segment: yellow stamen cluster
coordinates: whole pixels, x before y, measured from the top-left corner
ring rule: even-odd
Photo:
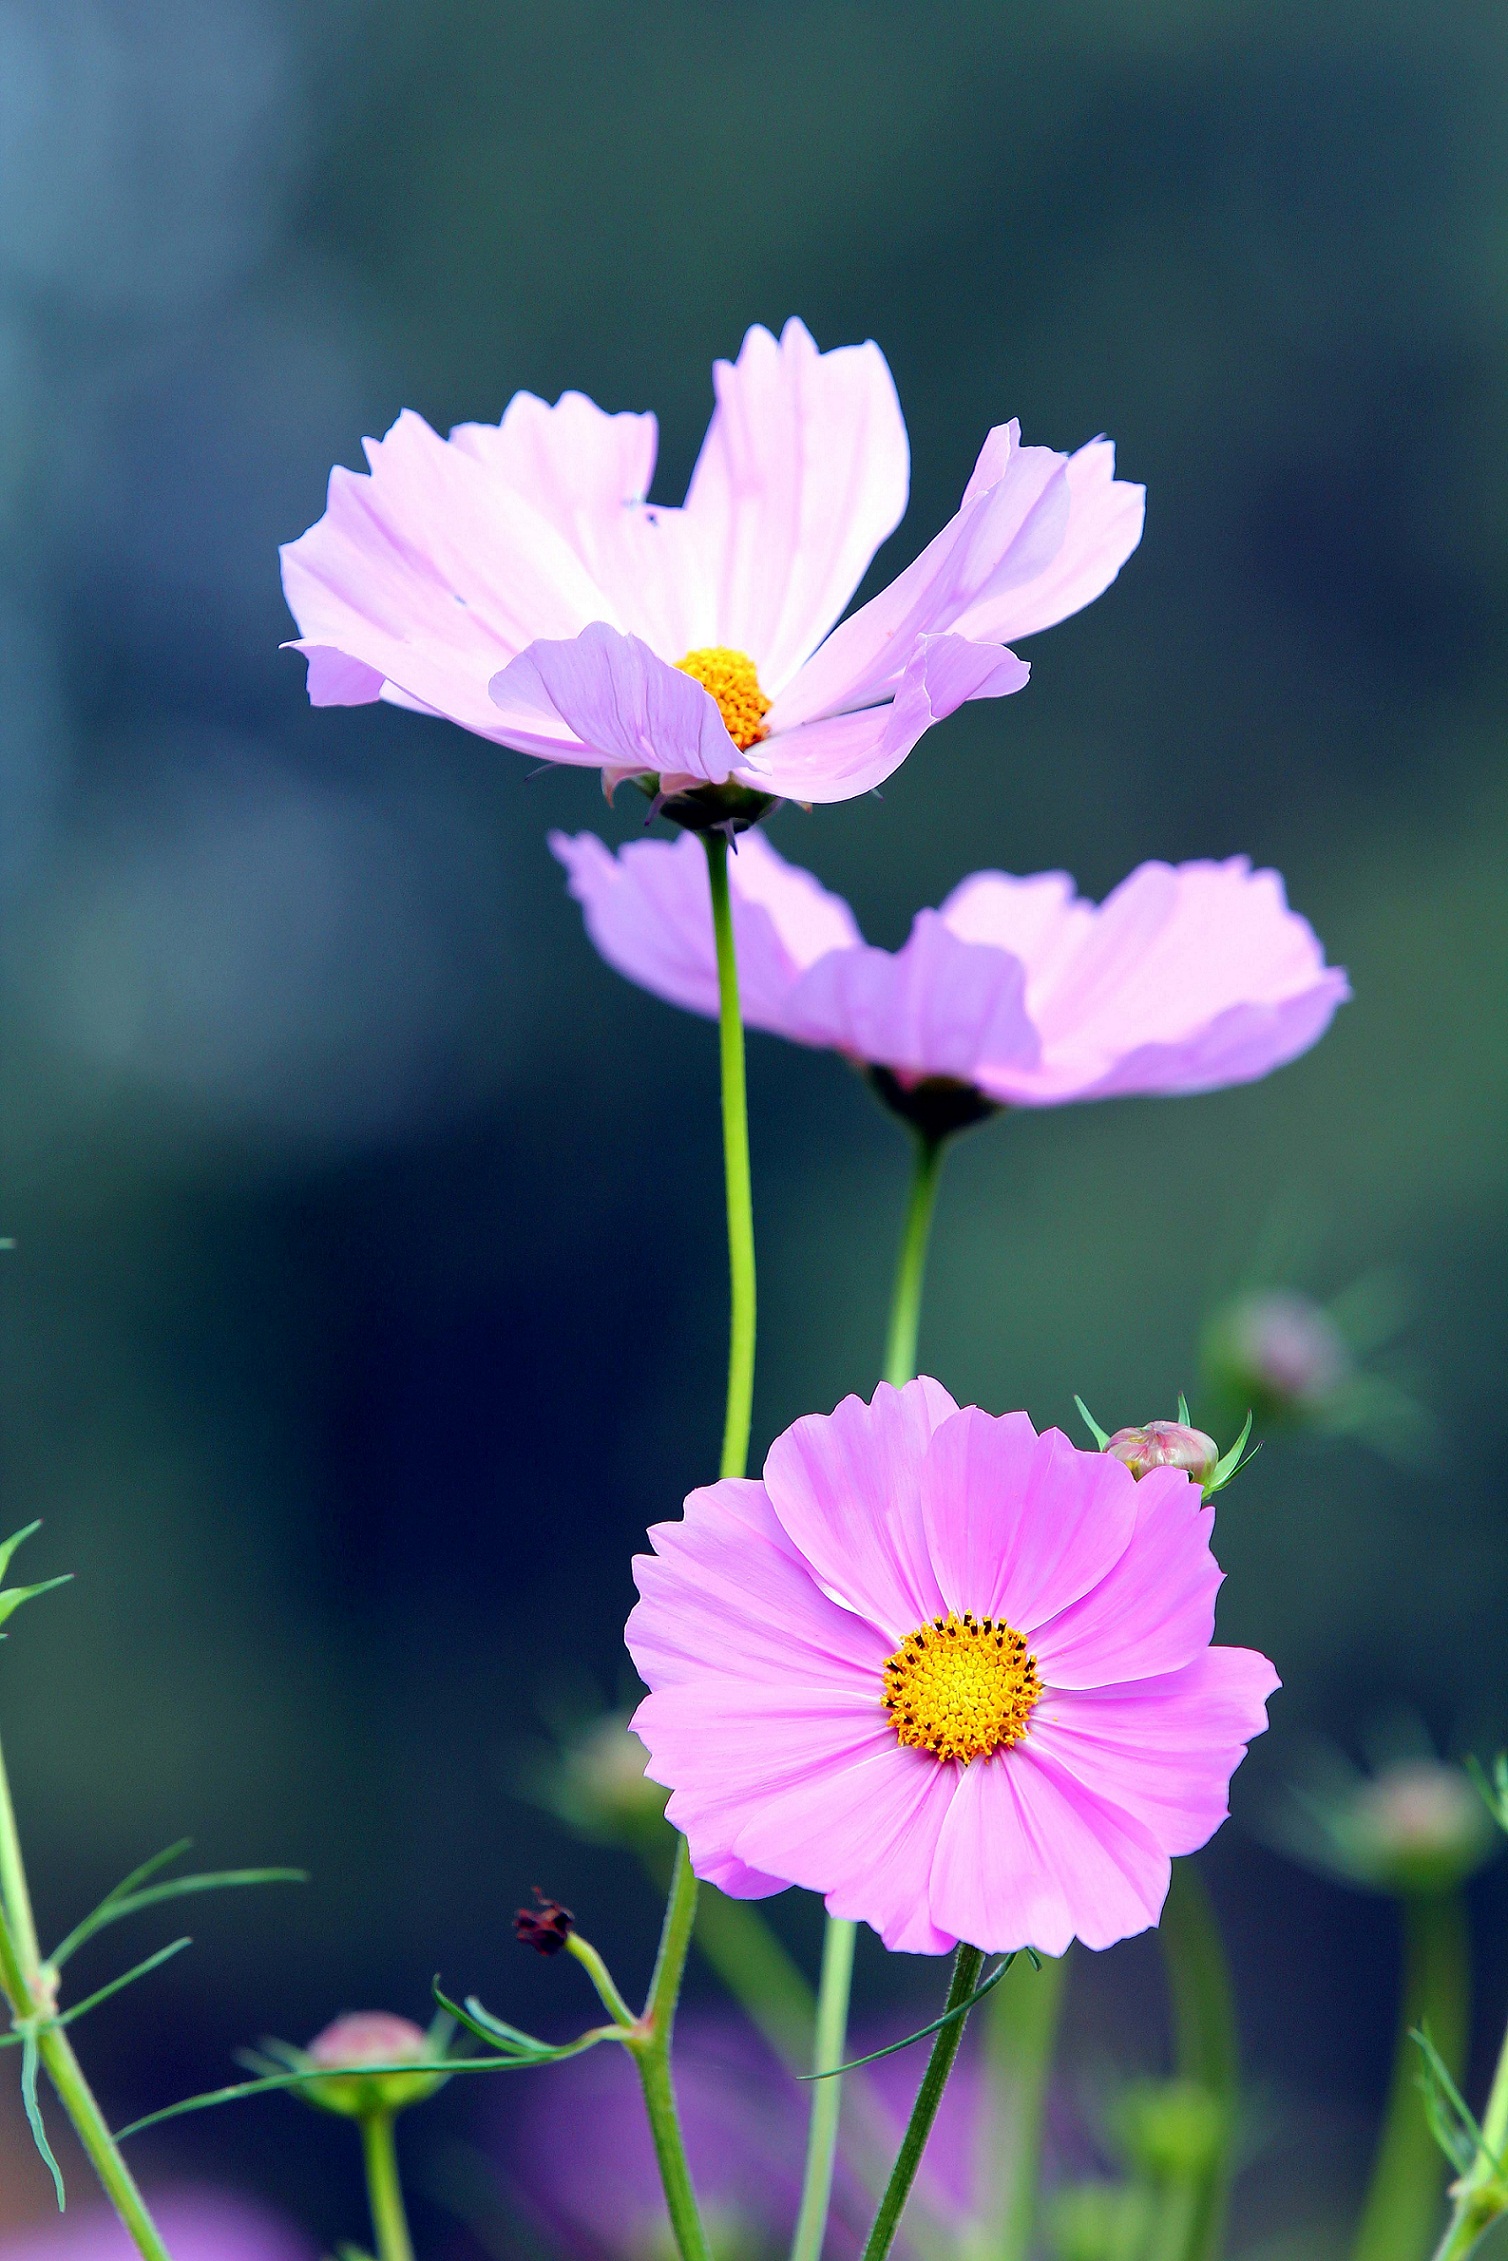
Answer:
[[[720,709],[726,728],[736,747],[742,752],[766,736],[764,718],[773,703],[760,689],[755,663],[742,651],[727,647],[710,647],[688,651],[675,665],[705,687]]]
[[[1027,1651],[1024,1636],[1003,1621],[979,1620],[967,1613],[937,1618],[911,1633],[886,1663],[884,1704],[901,1744],[929,1750],[940,1760],[969,1761],[1020,1741],[1042,1691],[1035,1660]]]

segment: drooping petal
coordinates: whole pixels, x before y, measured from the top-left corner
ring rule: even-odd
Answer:
[[[652,1527],[653,1554],[634,1558],[633,1571],[641,1598],[626,1627],[626,1643],[647,1685],[663,1688],[712,1676],[765,1683],[769,1693],[796,1687],[814,1701],[832,1696],[845,1712],[854,1703],[878,1714],[887,1642],[870,1623],[826,1597],[771,1508],[764,1486],[755,1480],[727,1479],[689,1494],[682,1520]]]
[[[1281,1683],[1268,1659],[1246,1648],[1210,1647],[1176,1673],[1083,1691],[1046,1690],[1032,1715],[1029,1740],[1087,1789],[1139,1819],[1169,1855],[1184,1855],[1204,1845],[1228,1814],[1229,1780],[1251,1741],[1267,1727],[1266,1702]]]
[[[689,833],[672,842],[653,840],[630,843],[614,855],[591,833],[570,837],[555,831],[548,845],[570,875],[570,893],[582,904],[590,937],[604,959],[631,980],[676,1005],[716,1019],[718,991],[707,862],[701,842]],[[780,857],[759,829],[742,834],[728,866],[742,1010],[747,1024],[790,1035],[788,999],[804,968],[829,951],[851,948],[861,939],[848,906],[808,874]]]
[[[532,644],[492,679],[489,688],[508,744],[519,745],[529,736],[509,720],[516,713],[553,715],[592,761],[625,773],[655,773],[665,782],[726,782],[739,758],[716,703],[699,682],[656,656],[643,641],[596,620],[569,640],[541,640]]]
[[[1013,652],[944,634],[916,637],[892,702],[781,729],[743,754],[736,776],[751,787],[805,803],[822,804],[849,799],[881,783],[897,770],[927,729],[970,699],[1008,695],[1025,687],[1030,669]]]
[[[839,618],[880,543],[894,530],[906,508],[910,451],[889,367],[874,342],[821,354],[802,322],[792,319],[778,341],[762,326],[749,329],[736,363],[718,362],[713,369],[717,403],[683,506],[709,564],[716,604],[716,640],[753,657],[767,693],[777,694]]]
[[[1024,972],[1019,961],[1002,952],[974,947],[955,938],[934,912],[919,913],[907,944],[897,954],[859,944],[820,957],[792,989],[785,1008],[785,1032],[805,1042],[830,1047],[863,1061],[884,1065],[902,1074],[970,1080],[979,1061],[1015,1058],[1029,1064],[1035,1061],[1039,1041],[1024,1008]]]
[[[1183,1039],[1139,1045],[1111,1065],[1097,1081],[1071,1095],[1086,1099],[1138,1095],[1190,1095],[1258,1080],[1308,1051],[1324,1034],[1340,1005],[1351,997],[1350,983],[1342,969],[1326,968],[1304,991],[1274,1004],[1235,1004]],[[991,1090],[1003,1080],[998,1072],[991,1077]]]
[[[1140,542],[1144,522],[1145,488],[1114,478],[1114,444],[1100,438],[1071,455],[1064,471],[1070,503],[1062,542],[1051,561],[1030,578],[978,599],[956,624],[962,634],[1012,643],[1076,614],[1106,590]]]
[[[773,1443],[764,1466],[764,1483],[774,1512],[826,1591],[881,1629],[892,1646],[942,1607],[941,1593],[932,1569],[922,1519],[919,1476],[931,1433],[958,1408],[938,1383],[924,1377],[898,1390],[881,1383],[869,1404],[849,1396],[828,1416],[810,1416],[798,1421]]]
[[[1061,1955],[1075,1936],[1092,1948],[1105,1947],[1155,1924],[1171,1878],[1169,1859],[1143,1824],[1087,1789],[1050,1757],[1025,1743],[961,1769],[958,1789],[942,1825],[931,1880],[931,1908],[937,1924],[991,1953],[1031,1947],[1044,1954]]]
[[[1212,1640],[1216,1594],[1224,1576],[1209,1547],[1215,1518],[1202,1501],[1200,1489],[1180,1470],[1164,1466],[1133,1482],[1136,1524],[1131,1541],[1100,1582],[1034,1633],[1033,1646],[1042,1680],[1052,1688],[1087,1689],[1174,1672],[1191,1662]]]
[[[1070,512],[1064,457],[1046,448],[1020,448],[1014,424],[1000,433],[990,483],[972,494],[953,519],[890,586],[841,623],[774,703],[769,720],[772,734],[820,717],[855,709],[892,695],[912,657],[918,636],[950,632],[991,593],[1029,582],[1045,569],[1061,546]]]
[[[302,642],[379,673],[409,699],[484,736],[500,740],[499,718],[485,695],[489,677],[536,637],[573,637],[592,619],[611,619],[612,607],[565,538],[518,494],[471,454],[440,439],[421,418],[405,411],[381,443],[368,442],[369,475],[332,471],[325,516],[282,552],[284,591]]]
[[[1024,1412],[997,1418],[970,1407],[938,1426],[929,1443],[920,1479],[923,1516],[933,1567],[947,1608],[1004,1620],[1036,1642],[1037,1631],[1101,1586],[1127,1551],[1138,1524],[1137,1484],[1127,1468],[1110,1456],[1080,1452],[1055,1428],[1038,1436]]]

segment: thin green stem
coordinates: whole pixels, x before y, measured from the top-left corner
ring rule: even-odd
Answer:
[[[914,1377],[926,1258],[945,1141],[916,1134],[913,1172],[888,1318],[883,1379],[898,1388]],[[830,2202],[842,2100],[842,2079],[830,2078],[813,2084],[801,2201],[791,2252],[791,2261],[819,2261]],[[856,1927],[850,1920],[829,1917],[826,1922],[812,2070],[823,2074],[843,2062],[852,1982]]]
[[[16,2020],[35,2019],[36,2052],[103,2186],[144,2261],[169,2261],[166,2247],[91,2090],[66,2032],[50,2020],[55,2007],[56,1972],[43,1966],[5,1762],[0,1749],[0,1981]]]
[[[917,1373],[917,1347],[926,1262],[945,1141],[915,1134],[915,1161],[893,1290],[884,1361],[884,1379],[899,1388]]]
[[[1508,2032],[1505,2033],[1481,2125],[1484,2152],[1452,2188],[1453,2209],[1451,2219],[1434,2256],[1434,2261],[1466,2261],[1484,2235],[1508,2212],[1508,2185],[1493,2163],[1503,2161],[1508,2148]]]
[[[710,2253],[689,2172],[671,2077],[670,2051],[676,2005],[696,1914],[697,1884],[684,1838],[677,1841],[674,1869],[654,1974],[638,2034],[629,2044],[637,2063],[671,2225],[682,2261],[710,2261]]]
[[[831,2196],[841,2100],[842,2079],[831,2078],[814,2082],[801,2199],[791,2251],[791,2261],[820,2261]],[[813,2056],[813,2072],[826,2073],[843,2063],[857,1926],[853,1921],[829,1917],[825,1929]]]
[[[720,831],[703,834],[708,863],[718,973],[721,1094],[731,1298],[728,1379],[720,1476],[742,1477],[746,1470],[751,1422],[756,1336],[756,1278],[745,1069],[745,1051],[727,867],[729,841]]]
[[[413,2252],[398,2167],[394,2129],[394,2114],[390,2111],[376,2111],[363,2115],[360,2124],[366,2180],[377,2261],[413,2261]]]
[[[958,2017],[938,2031],[898,2155],[863,2252],[862,2261],[884,2261],[897,2230],[960,2045],[966,2018]],[[945,2010],[954,2010],[976,1990],[984,1958],[980,1949],[961,1942],[957,1951]]]
[[[981,2119],[981,2187],[984,2194],[978,2229],[967,2239],[967,2261],[1027,2261],[1032,2251],[1038,2199],[1041,2142],[1049,2078],[1067,1975],[1067,1958],[1042,1958],[1040,1970],[1022,1955],[996,1988],[985,2010],[984,2072],[988,2102]]]
[[[601,2000],[616,2024],[625,2028],[634,2026],[637,2022],[598,1950],[574,1931],[566,1940],[566,1949],[586,1971]]]
[[[1178,2076],[1201,2085],[1219,2108],[1220,2132],[1192,2209],[1184,2261],[1216,2261],[1223,2239],[1239,2088],[1239,2045],[1234,1992],[1213,1908],[1199,1873],[1188,1858],[1173,1861],[1171,1884],[1159,1931],[1171,1999],[1175,2066]]]
[[[1459,2084],[1463,2076],[1469,2024],[1469,1937],[1464,1907],[1458,1893],[1411,1899],[1401,1907],[1404,1937],[1402,1999],[1388,2101],[1364,2208],[1352,2248],[1351,2261],[1422,2261],[1439,2226],[1447,2164],[1431,2131],[1419,2086],[1419,2052],[1411,2037],[1414,2028],[1427,2028],[1450,2076]]]

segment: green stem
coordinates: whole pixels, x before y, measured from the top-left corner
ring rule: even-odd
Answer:
[[[1508,2031],[1504,2036],[1481,2128],[1486,2156],[1480,2156],[1452,2188],[1453,2208],[1451,2219],[1433,2261],[1466,2261],[1486,2232],[1508,2212],[1508,2184],[1492,2163],[1503,2160],[1508,2148]]]
[[[814,2081],[800,2206],[791,2251],[791,2261],[820,2261],[832,2189],[842,2087],[839,2077]],[[825,1930],[812,2064],[815,2073],[830,2072],[843,2062],[857,1927],[852,1920],[828,1918]]]
[[[862,2261],[884,2261],[897,2230],[960,2045],[966,2018],[961,2016],[941,2028],[937,2034],[898,2155],[863,2252]],[[945,2010],[954,2010],[977,1989],[984,1958],[981,1949],[959,1943]]]
[[[925,1266],[945,1141],[915,1136],[915,1159],[888,1320],[883,1379],[898,1388],[914,1377]],[[842,2080],[833,2077],[813,2084],[801,2201],[791,2252],[791,2261],[819,2261],[829,2210],[842,2099]],[[812,2070],[827,2073],[844,2058],[857,1926],[850,1920],[829,1917],[826,1922]]]
[[[1404,1941],[1402,2002],[1388,2101],[1363,2213],[1352,2249],[1351,2261],[1424,2261],[1439,2223],[1447,2164],[1432,2135],[1418,2083],[1419,2053],[1410,2031],[1426,2026],[1453,2080],[1462,2080],[1469,2024],[1469,1939],[1464,1906],[1458,1894],[1409,1898],[1402,1906]]]
[[[984,2011],[986,2034],[984,2063],[987,2097],[981,2132],[988,2152],[981,2162],[981,2227],[967,2240],[967,2261],[1027,2261],[1032,2251],[1037,2208],[1041,2144],[1049,2077],[1067,1976],[1067,1957],[1043,1958],[1039,1970],[1023,1955],[997,1986]]]
[[[586,1971],[601,2000],[616,2024],[625,2028],[634,2027],[637,2022],[598,1950],[577,1933],[571,1932],[566,1941],[566,1950]]]
[[[746,1470],[751,1422],[756,1332],[756,1279],[745,1070],[745,1051],[727,867],[729,844],[722,832],[703,834],[708,864],[718,973],[721,1094],[731,1298],[728,1379],[720,1476],[742,1477]]]
[[[393,2112],[376,2110],[363,2116],[360,2125],[369,2204],[378,2261],[413,2261],[413,2250],[406,2215],[397,2161]]]
[[[1234,1993],[1215,1915],[1201,1877],[1189,1859],[1173,1861],[1171,1882],[1159,1932],[1171,1998],[1175,2067],[1178,2077],[1200,2084],[1219,2106],[1221,2134],[1201,2181],[1193,2209],[1184,2261],[1216,2261],[1223,2239],[1239,2088],[1239,2047]]]
[[[637,2062],[672,2229],[682,2261],[710,2261],[710,2253],[689,2172],[671,2078],[670,2051],[675,2011],[696,1913],[697,1884],[684,1838],[677,1841],[674,1869],[654,1975],[637,2037],[628,2043]]]
[[[883,1372],[885,1380],[898,1388],[915,1376],[917,1369],[917,1346],[926,1261],[945,1142],[916,1133],[915,1138],[915,1161],[891,1304]]]
[[[56,1973],[43,1967],[5,1762],[0,1749],[0,1943],[0,1982],[16,2018],[37,2017],[37,2054],[105,2190],[144,2261],[169,2261],[166,2247],[95,2098],[64,2029],[46,2022],[55,2006]]]

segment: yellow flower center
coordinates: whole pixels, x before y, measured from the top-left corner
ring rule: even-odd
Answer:
[[[743,651],[721,646],[690,650],[675,666],[704,685],[718,706],[727,729],[736,747],[742,752],[767,735],[763,719],[773,703],[760,689],[755,663]]]
[[[885,1706],[901,1744],[929,1750],[939,1759],[967,1762],[1020,1741],[1042,1691],[1035,1660],[1027,1651],[1024,1636],[1002,1621],[977,1620],[967,1612],[936,1619],[912,1632],[885,1664]]]

